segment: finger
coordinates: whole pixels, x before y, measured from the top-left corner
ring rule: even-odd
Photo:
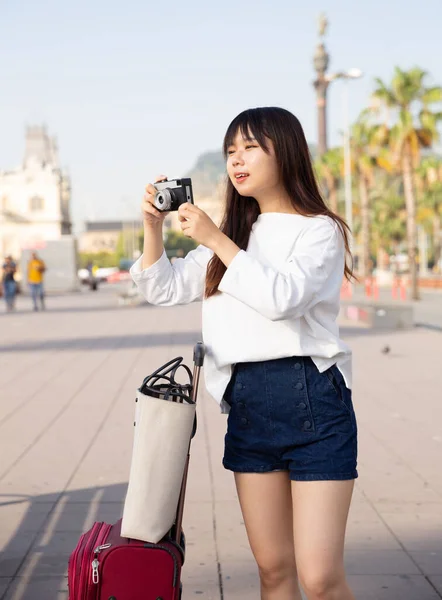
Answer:
[[[194,205],[192,203],[186,202],[187,203],[183,203],[179,208],[183,210],[184,211],[192,212],[196,212],[201,209],[199,209]]]
[[[178,214],[178,220],[181,222],[186,222],[187,220],[185,216]]]
[[[157,191],[153,185],[151,184],[147,184],[145,188],[146,193],[152,196],[155,195],[156,191]]]
[[[156,183],[160,182],[165,181],[167,180],[167,176],[165,175],[158,175],[155,180],[155,184]]]
[[[187,237],[191,238],[192,236],[190,232],[189,228],[182,230],[182,234],[186,236]]]
[[[147,214],[153,215],[154,216],[160,218],[162,214],[160,210],[159,212],[152,204],[152,203],[147,200],[143,203],[142,207],[143,211]]]

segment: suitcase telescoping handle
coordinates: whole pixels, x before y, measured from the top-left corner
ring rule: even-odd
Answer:
[[[184,504],[190,457],[190,441],[188,451],[183,477],[176,515],[174,532],[175,534],[175,539],[176,543],[180,544],[181,540],[182,518],[183,520]],[[204,362],[205,350],[203,342],[198,342],[194,348],[193,360],[194,360],[193,382],[192,391],[192,399],[196,404],[200,377],[200,372]]]

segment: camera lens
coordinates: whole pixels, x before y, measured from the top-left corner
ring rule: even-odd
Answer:
[[[170,211],[172,208],[173,200],[171,190],[166,188],[156,193],[154,202],[154,206],[158,209],[164,211]]]

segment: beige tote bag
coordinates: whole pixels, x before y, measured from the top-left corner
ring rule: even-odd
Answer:
[[[156,543],[168,533],[174,523],[195,417],[195,404],[188,396],[191,385],[184,386],[176,383],[174,377],[177,367],[182,366],[190,373],[187,367],[178,363],[180,357],[166,365],[144,380],[143,384],[137,394],[134,427],[134,440],[128,488],[124,506],[121,531],[121,536]],[[173,362],[171,378],[159,371],[164,371]],[[168,385],[154,384],[160,377],[169,381]]]

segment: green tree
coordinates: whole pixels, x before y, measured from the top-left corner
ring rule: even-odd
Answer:
[[[103,251],[102,252],[94,253],[81,252],[78,254],[79,260],[79,264],[80,268],[85,268],[90,262],[99,267],[113,267],[118,266],[119,260],[116,253],[112,253]]]
[[[436,266],[438,266],[441,258],[442,208],[442,159],[435,156],[430,156],[423,159],[416,172],[416,182],[418,193],[418,218],[424,225],[428,223],[429,228],[432,232],[433,258]]]
[[[430,111],[430,106],[442,100],[442,87],[428,87],[423,83],[427,73],[419,68],[415,68],[405,71],[397,67],[390,85],[385,84],[380,78],[376,79],[377,87],[373,94],[383,106],[394,111],[395,123],[391,128],[387,122],[378,130],[384,134],[384,140],[390,147],[395,161],[398,165],[402,175],[407,218],[407,244],[412,292],[412,299],[419,299],[417,272],[417,238],[416,215],[416,198],[414,176],[414,169],[420,163],[420,153],[422,148],[429,148],[438,138],[437,123],[442,117],[442,113]]]
[[[164,246],[169,257],[175,256],[178,250],[181,250],[184,256],[190,251],[196,248],[198,244],[194,240],[175,230],[171,229],[167,231],[166,236],[164,243]]]
[[[377,135],[377,127],[370,123],[367,113],[364,111],[352,128],[352,133],[351,137],[353,170],[355,172],[359,191],[359,209],[360,215],[362,255],[361,260],[361,274],[364,278],[371,273],[371,226],[370,193],[376,182],[376,167],[380,167],[391,173],[391,163],[385,149],[380,148]]]
[[[338,191],[343,172],[343,149],[340,147],[331,148],[331,149],[315,159],[315,167],[317,176],[320,182],[325,185],[327,193],[327,197],[330,208],[334,213],[338,214]]]
[[[391,178],[387,177],[383,177],[383,184],[377,188],[372,194],[371,199],[373,213],[372,222],[372,252],[377,255],[377,265],[380,269],[387,267],[383,263],[383,257],[386,255],[396,254],[406,238],[406,212],[403,197],[397,194],[395,189],[391,187]]]

